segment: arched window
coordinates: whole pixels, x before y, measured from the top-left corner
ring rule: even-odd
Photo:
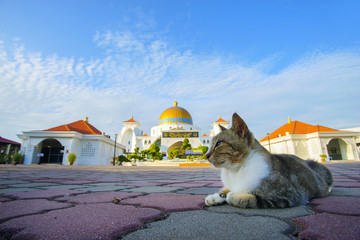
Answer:
[[[151,140],[149,140],[149,144],[151,144]]]
[[[145,144],[147,144],[147,140],[145,140]]]
[[[207,140],[207,144],[209,144],[209,140]]]
[[[207,143],[205,142],[207,141],[203,140],[203,144]]]

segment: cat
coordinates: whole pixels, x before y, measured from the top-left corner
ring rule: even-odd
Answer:
[[[281,154],[271,154],[256,140],[244,121],[236,112],[232,117],[232,125],[229,130],[221,126],[221,132],[213,138],[212,146],[206,156],[209,162],[213,164],[216,168],[221,168],[221,179],[224,186],[219,192],[206,197],[205,201],[206,205],[211,206],[227,203],[236,207],[243,208],[283,208],[304,205],[312,198],[326,196],[331,190],[333,179],[331,172],[323,165],[311,160],[303,160],[295,155]]]

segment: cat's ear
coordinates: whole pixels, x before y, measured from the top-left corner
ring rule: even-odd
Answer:
[[[221,132],[222,132],[226,130],[228,129],[226,128],[221,125],[219,125]]]
[[[234,113],[232,117],[232,124],[231,129],[235,132],[241,137],[243,137],[250,132],[246,124],[242,118],[236,113]]]

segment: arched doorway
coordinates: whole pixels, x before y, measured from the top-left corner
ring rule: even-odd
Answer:
[[[337,138],[335,138],[330,141],[327,146],[328,155],[333,159],[331,160],[347,160],[347,151],[348,145],[344,140]]]
[[[179,142],[176,142],[169,147],[168,148],[167,152],[167,156],[169,156],[169,153],[173,148],[178,147],[180,151],[180,155],[181,153],[181,147],[183,143],[182,141],[177,141]]]
[[[63,160],[64,149],[64,145],[63,147],[60,142],[55,139],[44,139],[39,145],[39,146],[41,150],[41,154],[40,158],[39,163],[51,163],[62,164]]]

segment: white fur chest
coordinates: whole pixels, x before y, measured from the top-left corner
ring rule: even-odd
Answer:
[[[257,187],[258,187],[262,180],[270,174],[268,164],[264,158],[262,154],[255,152],[251,152],[245,161],[245,164],[240,169],[236,170],[222,169],[221,178],[225,188],[228,188],[231,192],[240,193],[249,193]]]

